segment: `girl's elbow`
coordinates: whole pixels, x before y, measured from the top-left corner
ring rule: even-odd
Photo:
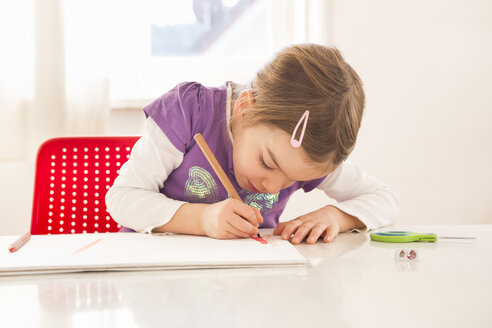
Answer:
[[[384,189],[380,191],[382,191],[381,195],[384,197],[387,210],[387,219],[389,224],[391,224],[395,222],[399,214],[400,210],[399,200],[398,199],[396,195],[388,186],[384,186]]]
[[[108,190],[108,191],[105,196],[105,198],[106,210],[117,223],[121,224],[122,223],[118,221],[119,217],[117,209],[118,209],[121,202],[119,197],[118,196],[119,192],[119,188],[114,185]]]
[[[108,191],[105,196],[106,210],[111,215],[112,219],[120,225],[129,228],[136,230],[134,226],[133,227],[135,215],[131,214],[135,212],[131,205],[132,203],[129,197],[134,189],[122,186],[113,185]]]

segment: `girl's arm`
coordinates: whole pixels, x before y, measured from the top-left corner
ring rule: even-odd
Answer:
[[[159,192],[170,173],[182,163],[183,155],[170,141],[152,119],[148,118],[145,122],[145,129],[142,137],[137,141],[132,150],[129,160],[121,167],[119,175],[115,180],[113,185],[106,194],[106,206],[113,219],[121,225],[142,232],[150,232],[156,227],[161,226],[170,220],[176,212],[185,202],[171,199]]]
[[[357,223],[349,230],[361,228],[359,223],[358,227],[356,218],[366,226],[362,230],[369,230],[390,224],[395,221],[399,211],[399,206],[396,196],[388,186],[377,179],[365,173],[354,163],[347,161],[339,165],[337,169],[330,174],[318,187],[334,200],[330,205],[337,208],[341,211],[346,214],[347,224],[351,221]]]

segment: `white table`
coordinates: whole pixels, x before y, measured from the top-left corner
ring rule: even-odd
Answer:
[[[476,236],[476,240],[397,244],[371,242],[368,233],[348,233],[340,235],[331,244],[299,245],[298,249],[309,261],[308,267],[300,269],[237,269],[170,271],[82,273],[0,277],[0,327],[275,327],[492,327],[492,225],[464,226],[420,226],[391,228],[453,236]],[[417,251],[417,260],[405,260],[398,255],[411,250]]]

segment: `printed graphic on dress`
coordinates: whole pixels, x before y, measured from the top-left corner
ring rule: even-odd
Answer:
[[[242,199],[244,203],[255,208],[259,209],[262,214],[263,215],[270,211],[278,201],[279,193],[273,194],[267,193],[261,194],[263,193],[257,193],[241,190],[240,193]],[[247,196],[242,196],[245,195]]]
[[[189,169],[189,176],[186,182],[185,187],[185,196],[189,202],[210,203],[215,203],[220,201],[220,197],[219,190],[215,181],[210,173],[206,170],[198,166],[194,166]]]

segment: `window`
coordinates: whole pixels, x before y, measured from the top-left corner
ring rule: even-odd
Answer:
[[[161,1],[154,2],[153,16],[150,22],[151,56],[194,56],[203,55],[209,52],[222,52],[229,47],[230,52],[222,55],[250,55],[254,56],[266,52],[266,37],[263,32],[266,28],[265,12],[264,7],[257,9],[250,6],[259,6],[260,1],[254,0],[231,0],[227,1],[215,0],[189,0],[177,2]],[[256,42],[249,44],[240,43],[234,37],[243,36],[247,33],[253,34]]]
[[[112,0],[110,9],[111,63],[111,96],[113,105],[132,103],[140,107],[159,96],[180,82],[193,80],[208,85],[219,85],[229,80],[241,83],[248,82],[259,68],[273,53],[271,38],[271,0],[157,0],[131,1]]]

